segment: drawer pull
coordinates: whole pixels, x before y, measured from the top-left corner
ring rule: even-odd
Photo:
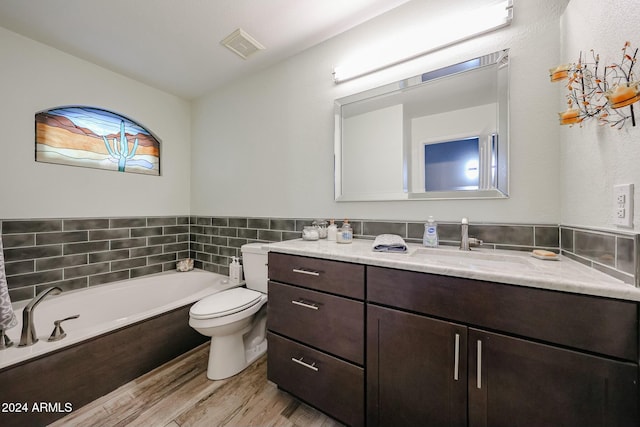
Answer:
[[[293,357],[291,359],[292,361],[301,365],[307,368],[317,372],[318,370],[319,369],[315,366],[315,362],[314,362],[311,364],[309,364],[303,361],[303,357],[300,357],[300,359],[297,359]]]
[[[302,307],[310,309],[317,310],[320,308],[314,303],[307,302],[303,300],[292,300],[291,303]]]
[[[482,385],[481,381],[482,375],[482,341],[478,340],[477,341],[477,389],[481,389]]]
[[[308,270],[301,268],[294,268],[292,271],[296,273],[304,274],[312,276],[316,276],[316,277],[320,276],[320,273],[316,271]]]
[[[454,360],[454,380],[457,381],[459,380],[459,351],[460,339],[460,335],[456,333],[455,335],[455,339]]]

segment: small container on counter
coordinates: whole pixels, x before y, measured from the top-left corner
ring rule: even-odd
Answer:
[[[319,240],[319,232],[317,227],[315,226],[304,226],[302,232],[302,239],[304,240],[311,241],[315,241]]]
[[[335,223],[334,219],[331,219],[329,225],[327,229],[327,237],[328,241],[336,241],[337,239],[337,233],[338,229],[336,224]]]
[[[327,222],[324,220],[315,220],[312,225],[316,227],[318,231],[319,237],[321,239],[327,238]]]
[[[352,243],[353,239],[353,231],[347,219],[345,219],[342,226],[338,231],[337,229],[337,242],[340,243]]]
[[[428,247],[438,247],[439,242],[437,228],[437,224],[434,219],[433,216],[429,216],[426,224],[424,225],[423,246]]]
[[[243,281],[243,269],[240,263],[238,257],[232,257],[232,261],[229,265],[229,279],[231,283],[238,285]]]

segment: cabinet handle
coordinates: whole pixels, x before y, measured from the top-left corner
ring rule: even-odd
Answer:
[[[481,381],[482,375],[482,342],[481,340],[477,340],[477,388],[480,389],[482,388],[482,379]]]
[[[300,359],[297,359],[293,357],[291,359],[292,361],[301,365],[316,372],[318,372],[319,369],[315,366],[315,362],[314,362],[311,364],[309,364],[303,361],[303,357],[300,357]]]
[[[460,335],[456,333],[455,336],[455,340],[454,361],[454,380],[457,381],[459,380],[459,351],[460,339]]]
[[[305,308],[316,310],[320,309],[319,308],[315,303],[306,302],[303,300],[292,300],[291,303]]]
[[[296,273],[304,274],[312,276],[320,276],[320,273],[316,271],[308,270],[301,268],[294,268],[292,271]]]

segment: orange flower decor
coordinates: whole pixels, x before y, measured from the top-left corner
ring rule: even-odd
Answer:
[[[559,114],[560,125],[568,125],[581,124],[588,119],[595,118],[599,124],[622,128],[628,120],[635,126],[634,103],[640,101],[640,81],[634,77],[633,69],[636,62],[637,48],[631,53],[631,44],[626,42],[622,50],[622,57],[619,63],[601,67],[600,62],[600,56],[591,51],[592,61],[588,62],[581,52],[577,63],[561,65],[549,70],[550,82],[566,81],[565,85],[568,91],[567,98],[568,110]],[[622,107],[629,107],[628,111]]]
[[[605,92],[605,96],[607,99],[611,108],[616,109],[628,106],[640,100],[640,91],[638,88],[638,82],[616,85],[611,89]]]
[[[549,70],[550,74],[550,78],[551,82],[556,82],[568,78],[569,71],[573,65],[569,64],[565,64],[567,65],[561,65],[555,68],[553,68]]]
[[[572,125],[578,123],[582,123],[583,119],[580,115],[580,110],[570,108],[564,112],[558,113],[561,126],[562,125]]]

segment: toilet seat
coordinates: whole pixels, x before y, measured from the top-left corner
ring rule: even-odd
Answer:
[[[234,288],[211,295],[199,301],[190,308],[190,317],[196,319],[209,319],[222,317],[243,311],[258,303],[262,299],[263,294],[259,292],[245,288]]]

